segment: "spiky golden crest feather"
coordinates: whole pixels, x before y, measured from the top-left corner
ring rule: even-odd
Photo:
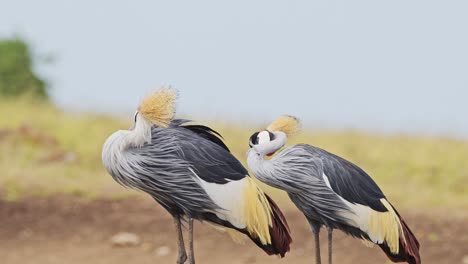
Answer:
[[[279,117],[270,124],[267,128],[268,131],[280,131],[284,133],[288,136],[292,136],[299,132],[301,128],[301,124],[299,119],[293,116],[288,115],[284,115]]]
[[[165,128],[169,126],[170,123],[174,117],[176,108],[175,103],[178,96],[178,91],[172,88],[168,87],[166,88],[162,88],[152,93],[143,99],[138,109],[139,113],[146,119],[150,121],[157,126]]]

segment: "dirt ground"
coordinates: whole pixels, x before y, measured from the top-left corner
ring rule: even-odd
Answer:
[[[176,253],[174,230],[170,216],[156,204],[149,199],[135,198],[119,201],[100,201],[86,202],[66,196],[56,196],[49,198],[31,198],[16,202],[0,202],[0,263],[11,264],[97,263],[134,263],[175,263]],[[293,208],[289,208],[285,213],[291,227],[294,240],[291,251],[283,260],[276,257],[269,257],[248,240],[243,244],[236,244],[226,235],[205,224],[195,223],[195,250],[197,263],[257,263],[261,264],[288,263],[314,263],[312,236],[302,215]],[[401,211],[421,243],[422,263],[468,263],[468,214],[452,211],[447,212],[435,211]],[[345,236],[336,230],[334,242],[334,263],[390,263],[378,247],[368,248],[359,241]],[[119,232],[129,232],[137,234],[142,239],[142,243],[133,247],[113,247],[109,241],[110,237]],[[324,230],[321,237],[323,262],[326,263],[326,247],[325,234]]]

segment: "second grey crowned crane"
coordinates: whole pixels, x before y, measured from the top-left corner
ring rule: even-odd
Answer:
[[[269,160],[264,157],[271,156],[285,145],[288,136],[298,131],[300,124],[296,118],[289,116],[282,116],[269,125],[267,129],[253,134],[250,139],[249,144],[251,148],[248,153],[248,165],[254,176],[264,183],[287,192],[291,200],[305,216],[311,227],[315,239],[316,253],[316,264],[321,263],[319,241],[319,231],[323,225],[328,229],[329,263],[332,263],[332,229],[339,229],[347,234],[370,242],[379,245],[387,255],[389,259],[395,262],[407,262],[411,264],[420,264],[419,244],[412,232],[396,210],[387,199],[381,190],[368,174],[354,164],[342,158],[317,147],[305,144],[300,144],[288,147],[277,154]]]
[[[171,214],[175,222],[179,249],[177,264],[184,264],[187,258],[183,238],[181,220],[187,220],[189,227],[189,245],[188,264],[195,264],[193,249],[193,220],[207,221],[232,232],[239,232],[246,235],[268,254],[284,256],[289,250],[291,239],[288,226],[279,208],[258,186],[238,160],[231,154],[218,133],[208,127],[199,125],[188,125],[186,120],[173,119],[175,112],[176,91],[172,89],[160,89],[143,100],[135,116],[134,126],[129,130],[120,130],[112,134],[105,142],[102,154],[103,164],[111,176],[120,184],[147,193]]]

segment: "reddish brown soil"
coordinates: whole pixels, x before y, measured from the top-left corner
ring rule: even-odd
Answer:
[[[16,202],[0,202],[0,263],[6,264],[101,263],[152,263],[175,263],[176,252],[174,230],[170,216],[150,199],[129,199],[121,201],[102,201],[84,202],[72,197],[61,196],[49,198],[31,198]],[[312,236],[302,215],[293,208],[289,208],[285,213],[291,227],[294,240],[291,252],[283,259],[268,256],[249,241],[242,245],[236,244],[225,234],[216,231],[208,225],[197,223],[195,227],[195,246],[197,263],[205,264],[216,263],[314,263]],[[424,264],[435,263],[461,263],[468,260],[468,218],[466,213],[444,212],[436,211],[401,212],[422,244],[421,252]],[[334,241],[334,263],[389,263],[379,247],[368,248],[356,239],[345,236],[337,230]],[[136,247],[116,248],[109,243],[109,237],[121,231],[136,233],[142,238],[143,243]],[[322,232],[322,263],[326,263],[326,249],[325,232]],[[158,248],[168,246],[171,252],[165,256],[160,256],[156,253]]]

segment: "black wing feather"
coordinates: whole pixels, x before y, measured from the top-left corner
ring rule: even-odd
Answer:
[[[223,141],[223,138],[220,133],[207,126],[201,125],[186,125],[186,123],[192,122],[191,120],[183,119],[176,119],[171,122],[171,126],[174,127],[181,127],[189,130],[195,133],[201,137],[213,142],[214,143],[220,146],[229,152],[230,152],[229,148],[227,147]]]
[[[229,152],[230,152],[229,148],[226,146],[221,135],[216,131],[212,129],[209,127],[202,125],[184,125],[180,127],[182,127],[188,129],[202,137],[213,142],[222,147]]]
[[[182,125],[178,125],[180,144],[185,160],[189,161],[197,174],[201,179],[207,182],[220,184],[224,184],[230,181],[236,181],[245,178],[249,173],[242,164],[230,153],[228,148],[223,142],[219,133],[209,127],[200,125]]]

